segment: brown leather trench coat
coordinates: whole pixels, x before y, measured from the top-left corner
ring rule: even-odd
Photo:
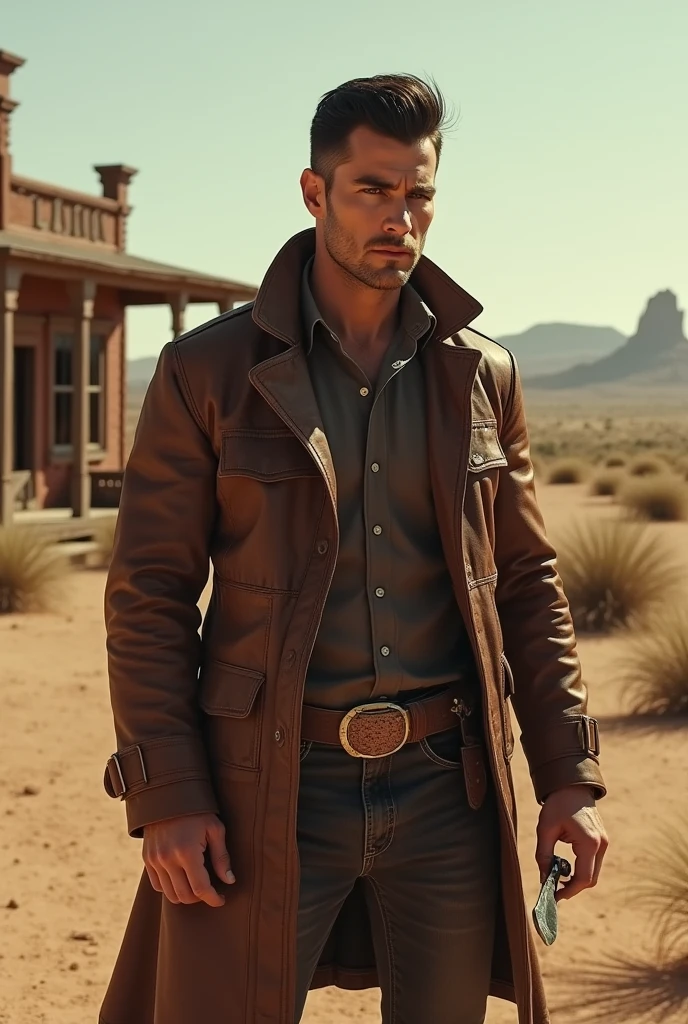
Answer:
[[[108,763],[104,782],[110,795],[125,795],[129,832],[140,837],[145,823],[196,812],[217,812],[225,823],[236,885],[218,887],[227,894],[225,906],[172,905],[142,878],[99,1020],[108,1024],[292,1024],[299,866],[295,834],[302,694],[305,674],[337,556],[336,478],[301,344],[300,285],[303,266],[315,248],[311,229],[292,238],[273,260],[254,303],[223,315],[165,346],[147,395],[126,472],[106,600],[110,684],[119,755]],[[501,895],[491,993],[517,1003],[519,1024],[546,1024],[548,1015],[521,882],[516,843],[516,812],[510,766],[513,742],[508,702],[513,701],[538,801],[557,788],[586,781],[604,792],[569,611],[536,502],[519,374],[510,352],[467,326],[483,307],[424,256],[413,274],[413,285],[437,317],[437,328],[424,350],[431,480],[441,536],[459,607],[468,628],[484,692],[484,721],[501,816]],[[329,939],[313,984],[360,988],[378,983],[362,894],[354,888]],[[209,561],[213,570],[212,595],[201,633],[197,601],[208,579]]]

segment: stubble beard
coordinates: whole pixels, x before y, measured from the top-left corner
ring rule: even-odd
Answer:
[[[413,262],[407,269],[401,270],[396,262],[391,260],[388,266],[377,268],[370,265],[358,251],[353,237],[344,229],[334,213],[330,210],[325,218],[323,236],[326,249],[331,259],[347,274],[359,283],[378,290],[393,290],[401,288],[407,283],[421,256],[426,236],[421,237],[418,248],[413,251]],[[404,251],[411,251],[408,246]]]

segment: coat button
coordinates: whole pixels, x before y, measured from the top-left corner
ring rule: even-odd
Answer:
[[[329,543],[327,540],[323,539],[318,542],[316,548],[318,554],[322,556],[326,554],[329,548]]]
[[[387,646],[383,646],[380,648],[380,652],[383,657],[385,657],[389,656],[390,652],[390,648]]]
[[[295,650],[291,649],[285,654],[285,665],[289,666],[293,665],[296,659],[296,654]]]

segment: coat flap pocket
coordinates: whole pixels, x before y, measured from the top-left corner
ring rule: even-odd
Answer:
[[[470,451],[468,469],[474,472],[480,472],[486,469],[508,465],[507,460],[499,439],[496,422],[484,421],[486,422],[474,422],[472,426]]]
[[[200,678],[200,705],[207,714],[238,718],[248,717],[258,692],[265,681],[265,674],[219,661],[210,661],[203,669]]]
[[[295,435],[288,431],[223,430],[219,470],[220,476],[242,476],[269,482],[301,477],[318,476],[320,471],[308,451]]]

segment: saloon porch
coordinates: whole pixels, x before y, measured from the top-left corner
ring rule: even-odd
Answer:
[[[82,522],[95,506],[117,505],[118,485],[126,460],[126,346],[124,316],[127,306],[166,304],[170,308],[172,337],[184,331],[184,312],[190,303],[215,303],[221,313],[255,297],[255,287],[140,258],[126,252],[126,226],[129,213],[128,186],[136,171],[125,165],[95,166],[102,188],[101,197],[77,192],[13,174],[9,140],[9,120],[18,103],[10,98],[10,77],[25,61],[0,49],[0,349],[0,526],[10,525],[16,517],[25,521],[27,509],[67,509]]]

